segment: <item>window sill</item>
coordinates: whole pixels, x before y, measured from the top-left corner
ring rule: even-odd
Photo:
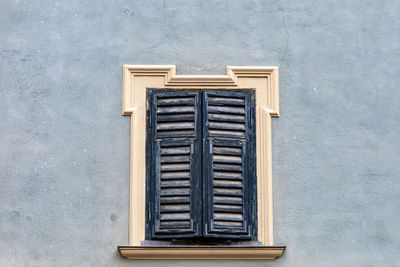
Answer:
[[[194,247],[171,247],[137,246],[119,246],[118,248],[121,255],[122,256],[128,259],[144,260],[145,259],[223,259],[244,259],[249,260],[276,259],[282,255],[286,247],[284,246],[266,246],[244,247],[212,247],[208,246]]]

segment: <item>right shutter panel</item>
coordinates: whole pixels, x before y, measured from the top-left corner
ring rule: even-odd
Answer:
[[[205,226],[204,235],[208,237],[237,239],[252,239],[255,235],[255,207],[254,190],[256,178],[254,172],[255,168],[254,137],[254,99],[253,90],[239,92],[213,91],[205,91],[203,99],[204,114],[203,121],[203,144],[205,152],[204,157],[204,187],[205,200],[203,208],[205,212],[204,217]]]
[[[164,239],[197,237],[199,233],[199,216],[201,211],[195,208],[199,203],[200,172],[198,170],[201,165],[201,150],[200,143],[201,139],[200,112],[200,95],[196,92],[158,90],[154,89],[151,93],[151,110],[150,118],[151,122],[150,153],[150,175],[149,179],[150,207],[150,227],[152,239]]]

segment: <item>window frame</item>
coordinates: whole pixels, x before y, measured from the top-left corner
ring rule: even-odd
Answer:
[[[258,233],[257,238],[263,246],[247,249],[243,248],[242,253],[235,252],[231,249],[218,249],[210,250],[210,253],[217,253],[212,257],[235,258],[239,257],[245,259],[270,259],[278,257],[283,253],[284,247],[280,246],[274,246],[273,235],[272,191],[271,118],[279,116],[279,93],[278,67],[239,67],[227,66],[227,75],[176,75],[176,67],[172,65],[123,65],[123,88],[122,101],[123,115],[131,116],[130,167],[130,190],[129,245],[119,247],[121,254],[129,258],[136,258],[151,257],[144,255],[148,252],[141,244],[145,237],[145,163],[146,113],[146,88],[171,88],[176,89],[199,88],[223,88],[235,90],[241,88],[256,89],[256,95],[257,185]],[[184,258],[207,258],[204,251],[189,250],[188,254]],[[157,255],[161,258],[172,258],[166,255],[174,255],[179,258],[179,253],[165,251],[161,249]]]

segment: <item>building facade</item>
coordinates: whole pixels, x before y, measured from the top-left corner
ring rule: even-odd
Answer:
[[[400,3],[396,1],[216,1],[78,1],[1,1],[0,6],[0,241],[0,266],[209,266],[219,265],[238,266],[399,266],[397,254],[400,250],[399,213],[400,102],[399,83],[400,46],[399,23]],[[122,103],[122,64],[177,65],[177,74],[206,75],[226,74],[226,66],[279,66],[279,118],[272,118],[272,171],[274,244],[287,247],[279,259],[262,261],[230,260],[131,261],[120,256],[117,247],[129,243],[129,217],[130,119],[121,115]]]

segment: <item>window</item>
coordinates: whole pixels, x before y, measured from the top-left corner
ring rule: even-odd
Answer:
[[[117,246],[122,256],[129,259],[273,259],[281,256],[286,247],[275,245],[273,236],[272,169],[271,134],[271,118],[279,116],[279,74],[278,67],[246,66],[227,66],[226,75],[176,75],[176,65],[123,65],[123,83],[122,106],[123,115],[130,116],[131,121],[130,150],[130,170],[129,227],[128,246]],[[243,240],[237,245],[227,244],[222,237],[218,237],[217,246],[204,244],[189,247],[190,242],[176,242],[167,239],[176,239],[171,237],[156,239],[150,239],[149,205],[150,191],[147,167],[150,156],[146,142],[151,135],[150,130],[146,125],[149,113],[148,88],[174,88],[168,92],[199,92],[201,102],[206,92],[223,92],[219,88],[224,88],[225,92],[239,92],[253,88],[255,96],[256,142],[253,143],[256,153],[252,167],[256,168],[256,183],[252,197],[257,200],[257,204],[252,203],[254,219],[252,228],[256,233],[252,233],[252,240]],[[199,225],[198,237],[186,237],[190,240],[203,238],[206,220],[203,216],[207,210],[200,206],[201,210],[197,218]],[[204,195],[207,191],[201,188],[201,200],[203,204]],[[207,180],[202,174],[202,186],[207,186]],[[202,89],[206,91],[196,90],[187,90],[191,88]],[[207,104],[200,102],[201,109]],[[205,118],[200,110],[200,119]],[[200,158],[204,163],[203,153]],[[201,139],[205,135],[201,131]],[[198,170],[203,172],[203,166]],[[201,148],[205,148],[202,142]],[[200,244],[199,240],[194,243]]]
[[[255,240],[257,235],[256,162],[255,135],[255,91],[250,89],[230,91],[224,90],[199,90],[147,89],[147,151],[146,155],[147,193],[146,239],[187,239],[194,240],[217,239],[228,240]]]

